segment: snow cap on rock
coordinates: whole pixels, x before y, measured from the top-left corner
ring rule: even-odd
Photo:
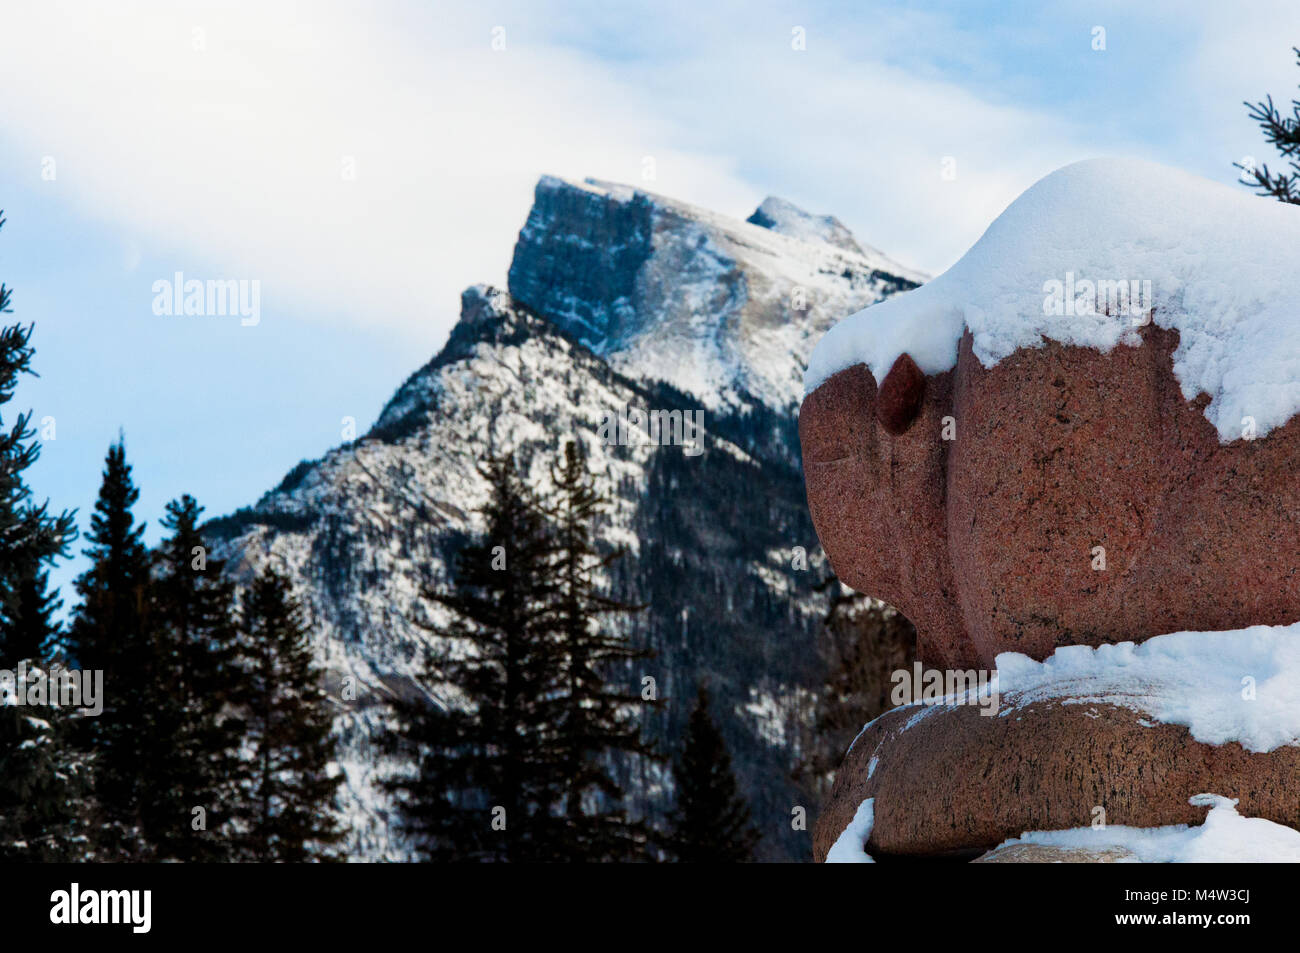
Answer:
[[[1238,437],[1248,416],[1261,436],[1300,412],[1300,278],[1294,264],[1300,242],[1300,210],[1180,171],[1141,160],[1106,158],[1074,163],[1046,176],[1015,200],[961,259],[946,272],[921,287],[858,312],[831,328],[813,352],[804,380],[808,394],[837,372],[862,362],[879,382],[901,354],[907,353],[928,376],[953,369],[964,329],[971,330],[975,356],[989,368],[1018,349],[1042,347],[1044,338],[1108,352],[1118,345],[1138,345],[1135,328],[1147,320],[1180,333],[1173,369],[1187,401],[1204,392],[1212,398],[1205,412],[1224,442]],[[1122,281],[1127,305],[1117,314],[1108,295]]]

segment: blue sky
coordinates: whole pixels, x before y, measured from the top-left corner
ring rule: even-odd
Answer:
[[[1064,2],[785,4],[204,3],[35,4],[0,12],[0,183],[7,224],[0,233],[0,277],[14,289],[14,319],[36,322],[37,378],[23,383],[14,405],[56,422],[32,479],[38,494],[89,518],[106,445],[124,428],[153,541],[165,501],[192,491],[214,516],[252,502],[300,459],[318,456],[341,441],[344,416],[366,429],[398,383],[438,349],[455,320],[460,288],[479,281],[501,284],[539,174],[626,181],[743,218],[768,193],[841,217],[862,240],[911,265],[936,273],[951,264],[1018,193],[1060,164],[1100,154],[1138,155],[1230,183],[1236,159],[1269,156],[1240,103],[1268,93],[1287,101],[1300,79],[1290,47],[1300,43],[1300,5],[1255,3],[1248,19],[1228,4]],[[260,281],[261,322],[247,328],[237,318],[154,315],[152,283],[179,271],[192,278]],[[940,177],[944,157],[955,159],[956,179]],[[1105,50],[1093,50],[1095,27],[1105,28]],[[65,585],[78,567],[69,562],[55,576]]]

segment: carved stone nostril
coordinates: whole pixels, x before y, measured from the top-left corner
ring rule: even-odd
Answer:
[[[877,393],[877,417],[884,429],[892,435],[900,435],[906,431],[919,412],[924,394],[925,376],[916,363],[907,353],[903,353],[895,362],[881,383]]]

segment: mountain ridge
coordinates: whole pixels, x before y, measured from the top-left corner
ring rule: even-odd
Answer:
[[[634,378],[659,376],[683,390],[699,395],[710,409],[748,406],[755,402],[793,412],[802,396],[801,378],[793,380],[794,365],[805,365],[818,338],[859,301],[870,301],[917,286],[926,277],[880,255],[851,251],[831,242],[799,236],[715,213],[643,190],[592,179],[580,183],[545,175],[536,186],[534,203],[517,240],[506,284],[512,297],[558,325]],[[784,202],[786,223],[796,215],[813,222],[817,218]]]
[[[457,549],[482,528],[476,511],[487,496],[478,465],[487,453],[513,452],[538,490],[548,489],[548,460],[566,439],[582,440],[597,485],[613,502],[596,535],[603,549],[627,551],[605,581],[613,593],[650,609],[624,622],[633,641],[658,653],[651,669],[620,673],[632,681],[653,673],[666,703],[642,727],[669,752],[680,736],[697,678],[709,679],[740,781],[766,831],[764,859],[806,858],[808,836],[788,829],[791,806],[801,795],[789,779],[818,679],[816,638],[830,599],[820,586],[826,576],[804,500],[794,407],[773,380],[801,381],[804,334],[912,282],[908,277],[874,278],[862,270],[828,274],[798,309],[781,307],[811,262],[842,261],[851,253],[794,239],[708,213],[708,220],[683,220],[682,206],[653,208],[654,197],[629,189],[610,206],[600,187],[566,188],[521,229],[510,290],[475,284],[462,293],[462,315],[439,352],[402,382],[365,435],[295,467],[253,505],[208,523],[204,530],[236,579],[249,577],[269,562],[285,573],[313,620],[314,645],[331,684],[350,678],[358,696],[337,708],[345,822],[352,832],[351,855],[361,859],[404,859],[408,854],[377,781],[400,766],[378,751],[389,697],[414,691],[429,625],[446,620],[421,591],[447,582],[447,567]],[[631,405],[646,410],[705,410],[705,451],[698,459],[641,438],[611,446],[599,436],[602,420]],[[670,798],[672,778],[662,764],[619,764],[636,814],[660,820]],[[659,371],[683,349],[714,347],[724,375],[716,394],[698,394]],[[619,315],[641,330],[605,349],[554,303],[578,301],[589,317]],[[765,249],[799,247],[799,260],[759,273],[761,261],[726,235],[756,231]],[[637,235],[649,227],[639,266],[628,276],[617,235]],[[764,286],[756,334],[767,349],[743,347],[751,293]],[[662,286],[680,262],[699,296],[683,298]],[[784,316],[800,333],[774,339],[761,324]],[[793,547],[809,552],[811,569],[791,569]],[[544,258],[568,241],[581,255]],[[733,301],[721,317],[707,308],[711,300]],[[718,333],[681,336],[681,323]],[[518,298],[516,288],[547,311]]]

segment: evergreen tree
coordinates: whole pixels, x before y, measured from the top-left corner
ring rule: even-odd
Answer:
[[[551,573],[556,582],[550,626],[558,663],[559,684],[548,706],[547,721],[554,723],[554,736],[548,747],[558,771],[557,786],[564,796],[560,807],[561,829],[549,837],[559,858],[575,860],[612,860],[643,856],[647,833],[643,824],[629,821],[622,805],[624,790],[614,776],[610,756],[615,752],[653,758],[652,750],[642,739],[637,714],[644,704],[658,704],[617,685],[640,684],[630,663],[650,657],[651,653],[630,647],[627,637],[601,622],[604,617],[639,611],[642,607],[621,602],[598,592],[598,576],[624,555],[617,551],[602,558],[596,551],[592,529],[607,505],[594,487],[579,443],[572,441],[566,444],[563,463],[551,469],[555,490],[546,512],[551,542]]]
[[[3,650],[0,654],[0,668],[13,669],[20,660],[44,661],[54,653],[60,637],[61,628],[54,617],[63,604],[57,593],[48,591],[48,573],[34,567],[19,578],[9,594],[10,602],[4,609],[5,626]]]
[[[334,818],[336,791],[343,778],[326,773],[335,751],[332,713],[299,604],[293,599],[286,580],[268,567],[254,582],[243,604],[243,625],[247,640],[244,678],[246,687],[240,700],[246,709],[247,729],[245,740],[251,752],[247,787],[242,806],[243,852],[248,859],[260,862],[296,862],[334,859],[330,847],[343,837]]]
[[[1272,173],[1266,163],[1256,164],[1234,163],[1236,167],[1242,170],[1245,181],[1255,187],[1260,195],[1272,196],[1285,203],[1300,204],[1300,100],[1291,100],[1291,116],[1284,119],[1270,95],[1264,100],[1253,104],[1246,102],[1250,118],[1258,123],[1266,140],[1290,166],[1290,172]],[[1293,48],[1299,64],[1300,60],[1300,48]]]
[[[95,755],[96,781],[104,817],[99,844],[107,859],[142,859],[150,853],[143,834],[142,798],[155,787],[153,780],[164,775],[163,754],[149,741],[157,737],[164,716],[154,708],[161,702],[151,691],[158,682],[158,661],[151,633],[150,558],[142,540],[143,524],[136,524],[132,510],[139,497],[127,460],[122,436],[108,450],[100,491],[90,523],[89,547],[83,551],[92,564],[75,582],[81,601],[68,632],[68,653],[82,669],[103,670],[105,699],[102,715],[82,721],[81,743]]]
[[[554,831],[550,808],[561,800],[545,720],[547,698],[558,678],[554,653],[547,647],[547,617],[555,589],[547,579],[548,545],[535,501],[509,458],[490,460],[484,470],[491,492],[483,511],[487,534],[456,554],[452,589],[426,593],[451,616],[446,624],[426,624],[442,648],[427,657],[425,682],[414,698],[396,705],[398,726],[388,740],[388,749],[408,755],[414,762],[414,776],[393,777],[387,784],[403,813],[403,825],[427,860],[496,861],[532,861],[549,859],[548,835]],[[448,687],[458,696],[448,703],[437,695]]]
[[[89,545],[82,553],[91,560],[91,566],[75,582],[81,601],[69,634],[69,651],[82,668],[103,669],[107,675],[130,671],[131,665],[147,654],[144,648],[150,584],[150,559],[143,541],[144,523],[136,523],[132,510],[140,495],[133,482],[131,465],[126,461],[124,436],[120,436],[107,452],[100,490],[90,524]]]
[[[749,807],[739,794],[725,742],[709,711],[709,694],[702,683],[698,690],[696,704],[690,718],[681,754],[675,766],[677,793],[676,805],[671,817],[672,829],[670,847],[680,862],[734,863],[752,861],[759,836],[751,824]]]
[[[70,716],[55,708],[19,706],[12,697],[0,701],[0,860],[64,860],[85,857],[85,825],[90,772],[68,743],[64,728]],[[7,428],[0,421],[0,667],[15,672],[20,661],[39,661],[48,653],[57,599],[45,595],[46,579],[44,568],[65,554],[76,534],[73,513],[50,514],[47,503],[35,504],[24,473],[39,457],[40,447],[30,426],[30,413],[18,414]],[[9,325],[0,330],[0,409],[12,401],[20,376],[30,372],[34,352],[30,342],[33,326]],[[11,290],[0,283],[0,313],[10,313]],[[4,690],[17,694],[18,685],[10,684]]]
[[[24,602],[24,587],[56,558],[64,556],[76,533],[73,514],[66,511],[56,516],[49,512],[48,503],[35,504],[24,474],[39,458],[40,446],[30,425],[31,413],[19,413],[7,428],[0,421],[0,658],[13,663],[35,651],[38,658],[43,647],[32,647],[31,616],[22,614],[37,607]],[[30,367],[34,351],[30,343],[33,327],[14,324],[0,329],[0,409],[11,401],[21,375],[34,373]],[[11,290],[0,283],[0,313],[10,313]],[[0,228],[5,222],[0,212]]]
[[[70,728],[81,715],[73,710],[45,705],[37,706],[0,703],[0,862],[69,862],[93,859],[90,819],[93,815],[90,760],[75,748],[70,737]],[[5,689],[17,693],[16,684]],[[29,682],[34,672],[27,670]]]
[[[145,763],[157,766],[142,806],[143,831],[158,857],[187,861],[209,861],[229,858],[232,840],[220,831],[231,818],[230,804],[234,798],[242,723],[232,714],[232,704],[240,683],[237,654],[239,646],[232,585],[223,578],[223,562],[210,558],[198,528],[203,509],[191,495],[169,503],[161,525],[171,532],[158,549],[151,593],[152,682],[148,690],[153,707],[143,742]]]

